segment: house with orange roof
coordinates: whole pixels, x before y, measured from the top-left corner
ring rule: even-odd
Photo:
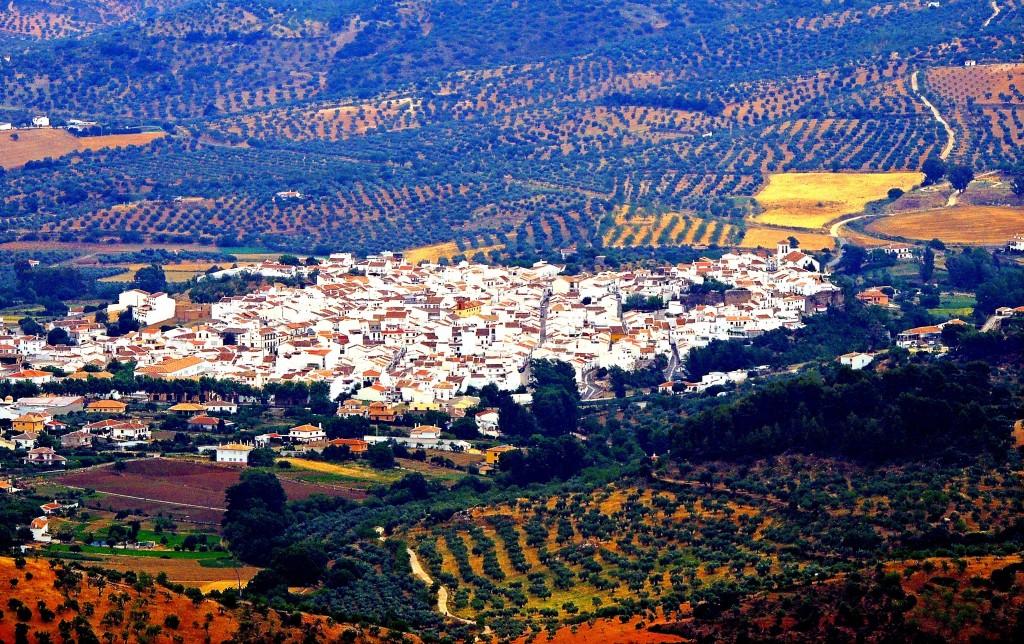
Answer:
[[[27,433],[42,433],[46,427],[46,422],[50,420],[50,416],[34,413],[27,413],[12,419],[12,431]]]
[[[111,415],[124,414],[127,409],[127,404],[116,400],[102,399],[89,403],[86,408],[86,413],[93,414],[107,414]]]
[[[305,424],[290,429],[287,437],[291,442],[299,444],[305,444],[322,441],[326,440],[326,434],[322,427]]]
[[[9,382],[28,382],[39,385],[49,383],[53,381],[54,376],[53,372],[29,369],[17,371],[0,378]]]
[[[66,458],[57,454],[53,449],[46,447],[39,447],[29,450],[28,454],[23,460],[25,464],[45,466],[64,466],[66,463]]]

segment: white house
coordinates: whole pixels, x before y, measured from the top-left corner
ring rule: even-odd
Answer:
[[[416,439],[436,439],[440,438],[441,430],[438,426],[418,426],[410,431],[410,437]]]
[[[248,460],[249,454],[254,448],[250,446],[238,444],[219,445],[216,449],[216,462],[224,463],[247,464]]]
[[[887,255],[894,256],[899,260],[913,259],[913,253],[911,248],[909,245],[901,243],[890,243],[880,249]]]
[[[873,356],[865,353],[854,352],[840,356],[839,360],[842,365],[847,366],[854,370],[861,370],[873,361]]]
[[[35,127],[39,127],[41,128],[46,127],[50,127],[50,119],[45,115],[40,115],[32,118],[32,125]]]
[[[32,534],[33,541],[44,543],[48,543],[51,541],[51,537],[49,533],[49,520],[45,516],[34,519],[30,524],[29,528]]]
[[[116,441],[130,441],[149,440],[151,437],[151,431],[148,426],[138,422],[133,421],[112,425],[110,429],[112,439]]]
[[[8,131],[13,129],[13,124],[8,122],[0,122],[0,131]]]
[[[1012,251],[1020,252],[1024,252],[1024,234],[1019,234],[1021,235],[1016,235],[1008,241],[1008,249]]]

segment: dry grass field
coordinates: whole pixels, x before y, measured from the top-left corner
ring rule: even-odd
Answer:
[[[48,157],[55,158],[78,151],[139,145],[144,145],[166,134],[162,132],[151,132],[135,134],[123,134],[92,137],[76,137],[62,129],[31,129],[27,130],[7,131],[0,134],[0,167],[7,169],[23,166],[28,162],[41,160]]]
[[[834,247],[834,241],[830,236],[816,232],[802,231],[792,231],[761,227],[749,227],[739,245],[744,248],[755,248],[759,247],[774,249],[778,241],[786,239],[791,235],[798,240],[800,248],[810,250],[817,250]]]
[[[411,249],[404,252],[404,257],[407,262],[414,265],[422,261],[435,262],[442,258],[446,258],[450,259],[455,256],[462,254],[470,257],[478,252],[482,252],[486,254],[492,250],[499,250],[505,247],[503,244],[499,244],[470,249],[469,247],[464,251],[459,250],[458,246],[453,242],[448,242]]]
[[[185,282],[199,275],[205,274],[207,270],[216,265],[223,268],[235,264],[242,266],[251,262],[183,262],[179,263],[162,265],[168,282]],[[101,279],[105,282],[132,282],[137,271],[149,264],[135,263],[124,265],[128,272]]]
[[[867,227],[868,231],[914,239],[928,240],[938,238],[947,243],[974,244],[1003,244],[1014,235],[1024,232],[1024,208],[989,206],[959,205],[948,209],[902,213],[874,221]]]
[[[756,199],[765,211],[756,217],[756,222],[800,228],[820,228],[830,221],[845,214],[860,212],[868,202],[885,198],[889,189],[900,188],[906,191],[923,180],[923,174],[914,172],[872,173],[834,173],[812,172],[778,174],[770,176],[766,187],[756,195]]]

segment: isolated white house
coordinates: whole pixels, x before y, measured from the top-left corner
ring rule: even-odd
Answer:
[[[839,360],[841,364],[849,367],[854,370],[861,370],[873,361],[873,356],[865,353],[854,352],[840,356]]]
[[[51,541],[51,537],[49,533],[49,520],[44,516],[35,519],[30,523],[29,528],[32,534],[33,541],[44,543],[48,543]]]

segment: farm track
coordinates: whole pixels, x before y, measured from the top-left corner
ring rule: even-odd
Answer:
[[[954,131],[948,122],[944,119],[939,111],[924,95],[919,88],[918,77],[919,71],[914,71],[911,77],[911,90],[916,93],[924,105],[930,109],[936,121],[942,125],[947,133],[948,139],[946,144],[939,155],[940,159],[944,161],[949,157],[955,145],[956,140]]]
[[[226,512],[226,508],[219,508],[157,499],[100,491],[103,495],[161,504],[185,507],[221,512]],[[86,488],[71,485],[61,484],[70,489],[81,490],[85,490]]]

